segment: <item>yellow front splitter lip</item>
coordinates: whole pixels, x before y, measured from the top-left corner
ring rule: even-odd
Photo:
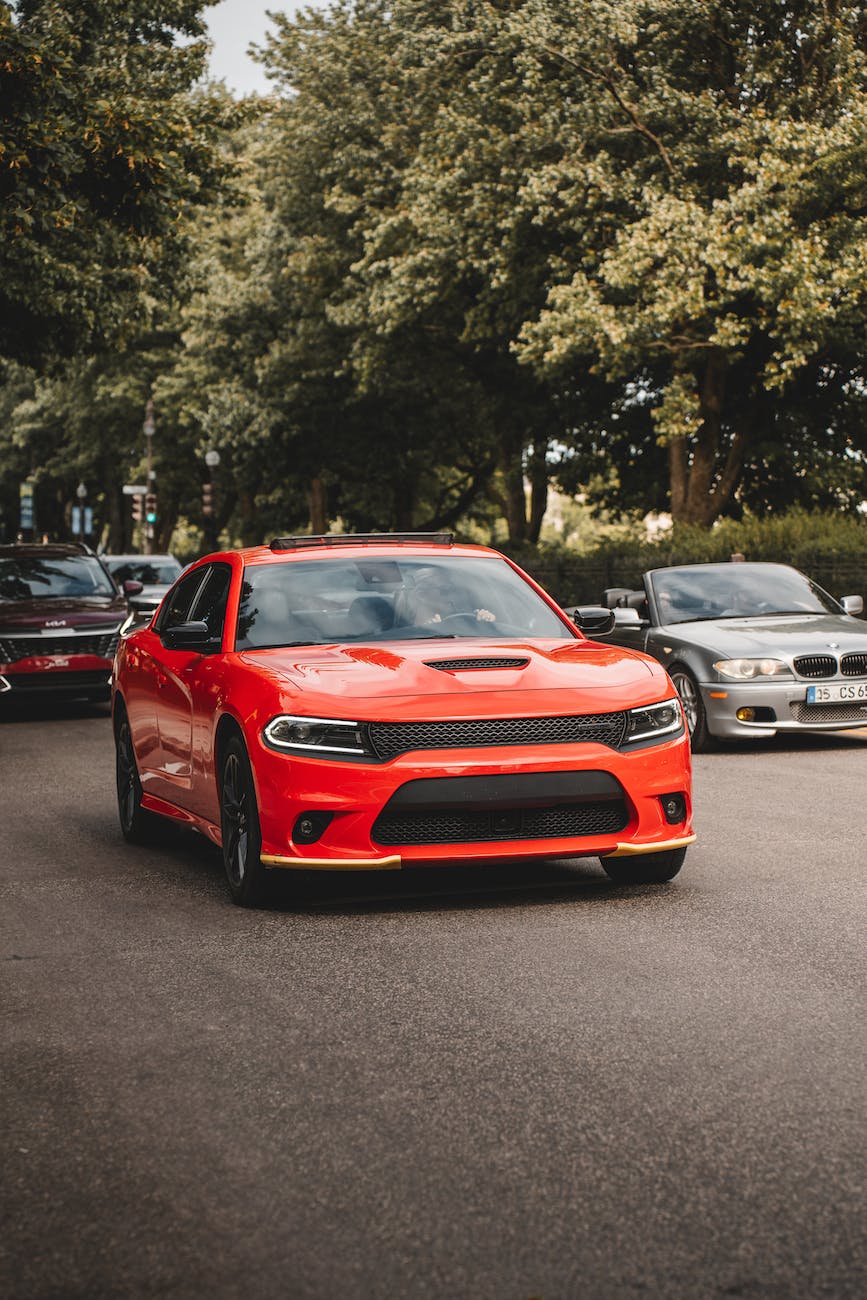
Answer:
[[[266,867],[273,868],[305,870],[366,871],[399,870],[402,866],[402,859],[398,855],[369,859],[301,858],[262,854],[260,860]]]
[[[630,856],[671,851],[688,846],[696,840],[696,834],[670,840],[645,844],[627,843],[619,843],[613,851],[603,856],[609,857]]]

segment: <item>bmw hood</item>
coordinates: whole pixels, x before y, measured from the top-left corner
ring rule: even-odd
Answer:
[[[685,642],[726,658],[762,656],[791,658],[798,655],[828,653],[867,652],[867,624],[851,615],[796,615],[717,619],[704,622],[679,623],[658,629],[659,636],[678,642]]]

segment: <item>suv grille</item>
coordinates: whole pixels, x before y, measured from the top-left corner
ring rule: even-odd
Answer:
[[[388,760],[413,750],[493,746],[599,742],[616,749],[622,744],[626,726],[626,714],[621,711],[612,713],[568,716],[403,723],[370,723],[369,728],[370,741],[378,758]]]
[[[52,656],[95,655],[105,659],[112,659],[118,644],[119,633],[117,629],[104,633],[85,633],[62,636],[0,637],[0,662],[13,663],[23,658]]]
[[[867,675],[867,653],[851,653],[843,656],[840,665],[840,670],[843,675],[850,676],[856,676]]]
[[[796,657],[793,662],[796,671],[800,676],[808,678],[825,678],[834,676],[837,671],[837,662],[834,656],[828,655],[806,655]]]
[[[628,812],[623,799],[560,805],[547,808],[500,808],[489,812],[461,809],[381,814],[374,824],[372,834],[377,842],[384,845],[411,845],[536,839],[567,838],[616,833],[624,829],[628,822]]]

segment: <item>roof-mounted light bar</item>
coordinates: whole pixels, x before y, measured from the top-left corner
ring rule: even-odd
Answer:
[[[269,547],[273,552],[322,546],[343,546],[377,544],[419,544],[449,546],[454,545],[454,535],[448,531],[437,533],[387,533],[304,535],[272,539]]]

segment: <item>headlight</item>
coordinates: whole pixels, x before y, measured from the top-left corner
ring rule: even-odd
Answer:
[[[674,698],[658,704],[630,710],[627,715],[627,729],[624,743],[628,744],[647,739],[660,739],[678,734],[683,731],[683,720],[681,706],[678,699]]]
[[[359,722],[285,715],[280,715],[269,722],[263,733],[267,742],[275,748],[313,754],[365,755],[370,753],[367,747],[363,725]]]
[[[741,658],[714,662],[713,666],[720,674],[733,680],[742,681],[771,677],[791,676],[791,671],[785,663],[775,659],[759,659]]]

